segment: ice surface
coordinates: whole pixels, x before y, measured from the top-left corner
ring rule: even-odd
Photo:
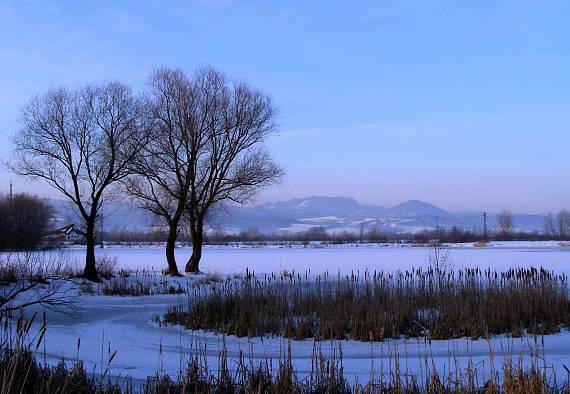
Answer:
[[[260,273],[280,272],[285,270],[303,273],[307,269],[316,274],[327,271],[331,273],[342,272],[383,270],[387,271],[404,270],[429,264],[429,248],[404,245],[355,244],[340,246],[330,246],[322,247],[318,244],[313,244],[308,247],[251,247],[242,245],[230,247],[205,247],[200,268],[203,272],[242,273],[247,269]],[[507,242],[493,243],[483,248],[476,248],[471,244],[456,244],[442,251],[448,255],[448,263],[457,268],[466,267],[493,268],[500,271],[513,267],[541,267],[558,272],[570,272],[570,247],[560,247],[560,242]],[[133,246],[135,247],[114,247],[96,250],[97,255],[117,256],[119,264],[122,268],[137,269],[163,270],[166,266],[163,247]],[[191,255],[191,247],[178,247],[175,252],[180,268],[184,265]],[[84,249],[67,249],[68,253],[79,261],[83,258]]]

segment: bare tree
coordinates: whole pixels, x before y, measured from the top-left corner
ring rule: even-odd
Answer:
[[[372,241],[373,242],[377,242],[386,239],[385,234],[382,233],[382,232],[379,228],[377,223],[373,223],[369,228],[369,229],[366,236],[368,240]]]
[[[513,230],[513,219],[512,214],[509,210],[503,209],[497,216],[497,222],[499,226],[500,232],[502,237],[506,239],[510,237]]]
[[[561,239],[564,239],[569,236],[570,230],[570,212],[565,209],[561,209],[557,215],[557,223],[558,233]]]
[[[159,69],[152,74],[150,80],[150,93],[145,105],[154,138],[150,140],[132,166],[134,175],[125,180],[126,189],[139,201],[140,206],[163,220],[168,229],[166,249],[166,256],[168,267],[167,274],[179,275],[175,257],[175,245],[181,229],[182,220],[185,213],[189,190],[195,178],[197,156],[205,144],[205,125],[206,119],[200,118],[199,106],[203,105],[198,92],[191,79],[180,70]]]
[[[270,98],[257,90],[253,89],[243,82],[231,82],[222,74],[212,69],[202,69],[197,72],[194,78],[194,85],[199,95],[201,104],[198,108],[198,119],[204,119],[201,130],[203,145],[199,146],[194,157],[193,167],[194,171],[186,207],[193,248],[192,255],[184,268],[186,272],[198,272],[202,251],[204,221],[211,209],[221,203],[228,202],[243,204],[249,201],[261,188],[278,182],[284,171],[275,164],[263,145],[268,136],[276,131],[276,113]]]
[[[364,222],[361,222],[359,226],[359,234],[358,239],[359,237],[359,243],[363,243],[365,238],[365,227]]]
[[[142,130],[140,100],[133,96],[129,88],[120,82],[111,82],[96,86],[91,86],[72,91],[61,88],[50,91],[44,95],[33,98],[22,113],[22,128],[14,138],[14,155],[9,166],[20,175],[43,180],[73,202],[80,214],[86,240],[85,277],[92,280],[99,280],[95,262],[95,223],[104,199],[108,196],[114,184],[128,175],[129,163],[138,155],[146,135]]]
[[[550,236],[555,236],[557,232],[553,215],[550,213],[544,217],[544,234]]]
[[[168,229],[166,252],[169,274],[179,274],[174,254],[175,244],[183,223],[187,223],[193,246],[192,256],[186,266],[186,272],[198,272],[202,249],[204,223],[214,208],[220,206],[225,202],[244,203],[252,197],[260,187],[272,184],[278,180],[283,171],[272,161],[262,145],[266,137],[275,130],[275,113],[270,98],[242,83],[230,84],[223,75],[212,69],[200,69],[191,77],[179,70],[160,69],[151,76],[150,95],[147,105],[155,136],[146,147],[133,167],[136,175],[125,182],[130,193],[139,199],[143,208],[164,219]]]

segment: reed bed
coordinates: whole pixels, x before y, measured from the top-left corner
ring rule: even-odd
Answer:
[[[38,315],[34,314],[29,321],[20,316],[14,320],[6,315],[0,313],[0,324],[2,325],[0,345],[0,394],[23,393],[67,394],[88,393],[114,394],[123,392],[123,388],[117,384],[111,383],[108,376],[110,364],[114,356],[108,358],[107,368],[97,379],[93,374],[86,371],[81,360],[77,359],[68,364],[62,359],[55,367],[36,361],[36,355],[40,350],[45,337],[47,327],[45,313],[38,331],[32,330],[33,324]],[[124,387],[129,391],[131,386],[127,383]]]
[[[20,318],[12,325],[5,317],[0,320],[3,328],[0,344],[0,394],[17,393],[42,393],[47,394],[82,393],[117,394],[143,393],[147,394],[188,393],[210,394],[219,393],[237,393],[250,394],[259,393],[292,394],[342,393],[369,394],[392,393],[503,393],[507,394],[530,393],[570,393],[568,376],[560,380],[547,364],[541,352],[538,336],[534,337],[535,345],[530,349],[530,357],[523,363],[523,353],[519,354],[518,360],[508,356],[495,368],[493,355],[490,350],[488,368],[481,368],[470,359],[465,368],[450,368],[449,372],[440,374],[433,361],[426,356],[423,374],[413,374],[408,371],[405,360],[401,359],[397,350],[390,354],[387,373],[378,375],[373,367],[368,382],[349,382],[344,371],[342,343],[326,358],[321,351],[321,342],[314,341],[310,370],[301,374],[295,370],[291,354],[291,343],[278,359],[257,361],[240,353],[237,359],[229,359],[224,338],[216,365],[210,365],[207,360],[206,346],[194,341],[191,345],[190,359],[175,378],[159,369],[139,386],[135,386],[129,377],[118,379],[111,375],[111,366],[117,351],[104,351],[98,373],[86,371],[81,360],[77,359],[67,363],[61,360],[56,366],[38,363],[36,356],[41,356],[41,349],[47,327],[45,317],[37,331],[31,329],[36,315],[30,321]],[[456,366],[459,360],[451,360]],[[81,342],[77,341],[78,352]]]
[[[219,356],[217,365],[213,368],[206,361],[205,348],[197,349],[184,371],[173,381],[170,376],[158,374],[148,378],[144,386],[144,392],[149,394],[162,393],[245,393],[274,393],[315,394],[319,393],[358,394],[408,394],[431,393],[435,394],[500,393],[511,394],[570,393],[570,386],[568,376],[560,381],[540,355],[540,346],[535,335],[535,344],[539,347],[535,347],[525,365],[522,353],[517,359],[507,356],[499,365],[495,367],[493,353],[489,352],[489,368],[481,368],[475,364],[469,355],[469,361],[465,368],[457,368],[458,358],[449,360],[457,367],[441,374],[436,367],[433,360],[428,357],[424,358],[424,373],[419,375],[410,372],[396,349],[388,360],[389,369],[377,376],[373,367],[367,382],[349,382],[344,371],[342,345],[338,346],[328,358],[323,356],[319,342],[314,341],[310,370],[303,374],[298,373],[294,368],[291,356],[291,348],[277,360],[263,360],[256,363],[241,354],[237,360],[229,360],[224,346]],[[231,369],[230,362],[234,365]]]
[[[184,307],[171,307],[163,317],[165,324],[181,324],[191,330],[208,330],[244,337],[271,335],[294,339],[314,338],[318,340],[337,339],[352,339],[364,341],[381,341],[387,338],[422,337],[435,340],[468,337],[473,339],[501,334],[519,337],[525,332],[533,334],[550,334],[568,326],[570,322],[570,303],[566,276],[535,268],[519,268],[501,272],[476,268],[457,270],[436,266],[388,274],[383,272],[357,272],[347,276],[326,274],[311,278],[310,273],[259,276],[248,272],[245,278],[206,286],[196,286],[188,295],[188,304]]]

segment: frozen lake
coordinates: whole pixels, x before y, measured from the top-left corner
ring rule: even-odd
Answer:
[[[348,246],[277,248],[279,247],[205,247],[200,267],[203,272],[242,273],[247,269],[260,273],[280,272],[284,270],[299,272],[310,271],[315,274],[327,271],[331,273],[341,272],[382,270],[387,271],[404,270],[429,264],[430,247],[352,245]],[[493,268],[500,271],[513,267],[541,267],[558,272],[570,272],[570,247],[560,247],[557,242],[534,243],[530,242],[495,243],[485,248],[474,248],[471,244],[455,245],[441,250],[447,256],[449,264],[457,268],[466,267]],[[120,267],[132,269],[148,269],[160,271],[166,267],[163,247],[111,247],[104,249],[97,249],[96,253],[100,255],[117,256]],[[179,269],[183,269],[184,265],[191,254],[191,249],[187,247],[178,247],[176,253]],[[81,263],[84,251],[80,249],[66,249],[65,253],[69,253]]]

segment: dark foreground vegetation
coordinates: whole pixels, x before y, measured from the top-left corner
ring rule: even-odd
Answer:
[[[290,350],[278,360],[266,360],[255,362],[242,356],[235,360],[229,360],[224,346],[219,356],[217,368],[209,367],[205,357],[205,348],[193,349],[191,359],[175,378],[159,371],[138,385],[127,377],[111,377],[111,365],[117,353],[109,350],[102,358],[102,365],[97,367],[98,373],[88,372],[81,361],[77,359],[67,363],[62,360],[56,366],[39,363],[35,355],[41,355],[41,346],[46,330],[45,318],[37,335],[31,335],[32,322],[17,320],[15,332],[8,336],[5,322],[0,349],[0,393],[42,393],[46,394],[89,393],[107,394],[134,393],[160,394],[165,393],[300,393],[460,393],[570,393],[570,387],[567,379],[557,380],[556,374],[543,362],[538,347],[527,365],[523,367],[522,354],[517,361],[507,356],[499,367],[493,365],[493,353],[489,354],[490,364],[488,368],[479,368],[470,360],[464,369],[452,368],[453,372],[440,374],[431,360],[426,359],[424,373],[419,375],[409,373],[396,351],[388,362],[389,367],[386,375],[376,376],[372,369],[367,383],[357,381],[349,383],[343,370],[342,347],[330,358],[324,358],[317,343],[313,348],[310,371],[301,374],[296,371],[292,363]]]
[[[207,287],[197,289],[194,294],[189,296],[187,308],[172,307],[164,317],[164,323],[181,324],[190,329],[212,330],[241,337],[263,336],[269,334],[295,339],[314,338],[318,340],[349,338],[364,341],[380,341],[387,338],[412,337],[425,337],[429,339],[446,339],[464,337],[477,338],[506,333],[518,338],[526,330],[530,333],[544,334],[557,332],[570,324],[570,305],[566,276],[539,269],[512,269],[505,272],[483,271],[476,269],[453,270],[437,266],[429,268],[389,274],[381,272],[367,272],[345,276],[320,276],[315,279],[304,275],[285,274],[260,277],[249,274],[245,280],[223,282],[211,289]]]

